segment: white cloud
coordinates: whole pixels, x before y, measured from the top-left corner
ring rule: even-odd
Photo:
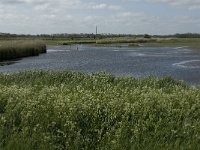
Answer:
[[[193,9],[200,9],[200,0],[150,0],[148,1],[156,2],[160,2],[167,3],[173,6],[180,7],[184,7],[192,10]]]
[[[200,8],[200,0],[121,0],[125,2],[125,1],[128,2],[139,2],[143,1],[144,3],[144,1],[148,2],[159,3],[165,3],[175,7],[179,7],[186,8],[190,10],[199,10]]]
[[[100,9],[99,10],[103,9],[114,10],[119,10],[122,8],[120,6],[114,5],[109,5],[105,3],[99,3],[89,2],[91,3],[86,3],[81,6],[89,9],[98,9],[96,10]]]
[[[126,5],[122,5],[114,3],[101,2],[97,1],[92,1],[88,2],[81,0],[12,0],[0,0],[0,32],[25,33],[67,33],[75,33],[86,32],[88,33],[95,32],[95,26],[98,25],[101,33],[134,33],[139,34],[139,33],[162,34],[168,34],[180,32],[199,32],[200,17],[198,17],[187,15],[178,15],[174,14],[174,16],[164,16],[164,14],[154,15],[150,13],[143,12],[131,10],[126,9]],[[178,0],[174,3],[176,1],[170,0],[147,0],[156,3],[160,2],[164,3],[168,3],[171,5],[178,7],[182,7],[188,3],[188,0]],[[140,0],[122,0],[125,1],[133,1],[135,2]],[[194,9],[190,3],[190,9]],[[199,5],[195,5],[196,9]]]
[[[80,0],[47,0],[1,0],[0,3],[1,4],[13,5],[20,4],[33,5],[33,7],[44,7],[44,8],[48,6],[54,6],[55,9],[55,6],[61,6],[66,8],[77,9],[103,9],[114,10],[118,10],[122,7],[115,5],[111,5],[104,3],[88,2],[84,2]]]

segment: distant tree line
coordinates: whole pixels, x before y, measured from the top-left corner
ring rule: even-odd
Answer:
[[[180,38],[200,38],[200,34],[194,33],[186,33],[184,34],[175,34],[175,37]]]
[[[167,37],[165,38],[169,37],[180,38],[200,38],[200,34],[198,33],[185,33],[181,34],[177,33],[178,34],[170,35],[155,35],[152,37]]]
[[[40,34],[36,35],[24,34],[16,34],[4,33],[0,33],[0,39],[4,39],[21,38],[35,38],[48,39],[52,39],[52,40],[56,39],[60,38],[58,39],[66,38],[70,39],[74,40],[72,39],[83,38],[95,38],[97,37],[101,39],[102,38],[106,38],[123,37],[131,37],[134,35],[128,34],[99,34],[97,35],[92,33],[90,34],[83,33],[77,34],[70,34],[66,33],[56,34]]]
[[[40,34],[36,35],[24,34],[16,34],[4,33],[0,33],[0,39],[4,39],[21,38],[35,38],[48,39],[52,39],[52,40],[60,38],[68,38],[74,40],[72,39],[83,38],[96,38],[96,36],[101,39],[102,38],[107,38],[124,37],[142,37],[147,38],[156,37],[154,38],[159,37],[164,38],[168,37],[183,38],[200,38],[200,34],[198,33],[186,33],[182,34],[166,35],[158,35],[140,34],[137,35],[133,34],[98,34],[98,35],[91,33],[86,34],[88,33],[72,34],[65,33],[51,34]]]

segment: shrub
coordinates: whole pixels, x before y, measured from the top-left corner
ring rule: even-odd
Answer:
[[[103,73],[99,74],[88,74],[68,72],[26,72],[22,73],[6,75],[0,74],[0,149],[29,149],[111,149],[115,150],[122,149],[200,149],[200,90],[189,87],[182,82],[176,81],[169,77],[166,77],[161,79],[150,77],[144,79],[126,78],[115,77],[111,75]]]

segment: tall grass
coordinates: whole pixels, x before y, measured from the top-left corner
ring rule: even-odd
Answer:
[[[41,53],[45,53],[46,51],[46,46],[42,41],[34,40],[17,40],[13,41],[6,41],[0,42],[0,61],[8,60],[13,59],[24,57],[31,56],[36,56],[40,54]]]
[[[107,74],[94,74],[92,75],[80,73],[64,72],[25,72],[16,74],[6,75],[0,74],[0,149],[8,150],[12,149],[51,150],[58,149],[63,150],[67,149],[74,150],[89,149],[87,150],[102,149],[108,150],[151,149],[200,149],[200,89],[191,88],[180,82],[168,77],[160,79],[151,77],[143,79],[125,78],[120,78]]]

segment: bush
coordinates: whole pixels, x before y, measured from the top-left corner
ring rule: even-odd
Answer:
[[[145,33],[144,38],[151,38],[151,35],[146,34]]]
[[[68,72],[26,72],[22,73],[6,75],[0,74],[0,149],[29,149],[100,149],[176,149],[200,149],[200,90],[189,87],[182,82],[176,81],[169,77],[161,79],[150,77],[144,79],[126,78],[115,77],[111,75],[103,73],[99,74],[88,74]]]

